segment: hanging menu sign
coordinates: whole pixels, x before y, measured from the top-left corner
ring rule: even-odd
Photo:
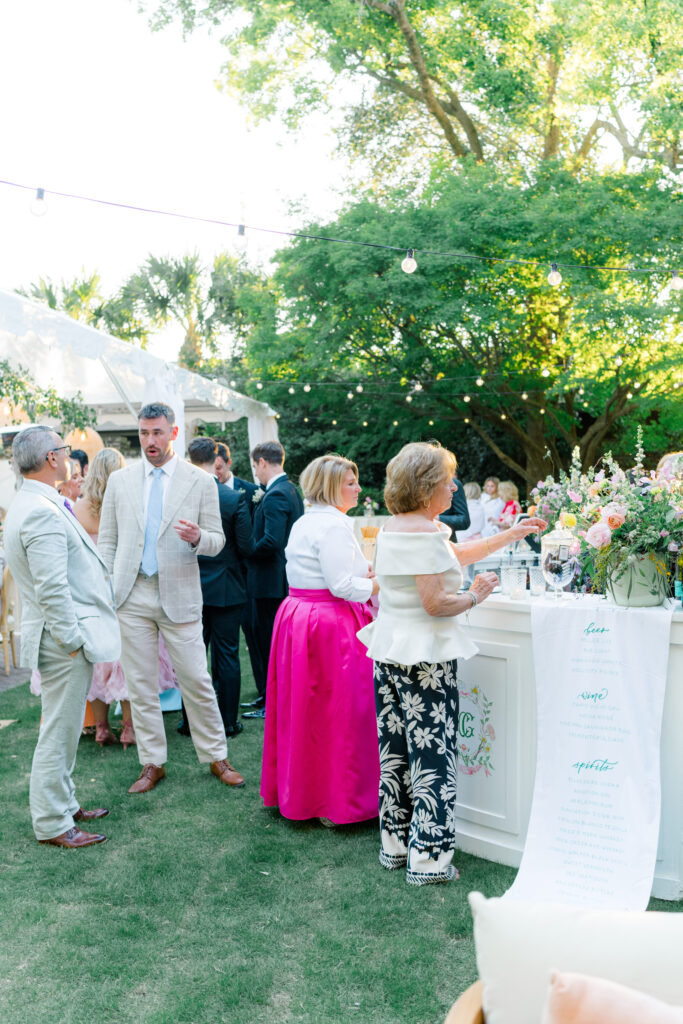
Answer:
[[[518,875],[507,895],[514,898],[608,908],[644,910],[649,901],[657,851],[660,810],[660,734],[669,652],[669,635],[674,603],[655,608],[622,608],[596,597],[582,597],[572,600],[547,598],[532,603],[531,621],[537,697],[537,768],[531,814],[524,852]]]

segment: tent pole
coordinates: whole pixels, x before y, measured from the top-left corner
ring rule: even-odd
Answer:
[[[119,382],[111,369],[106,362],[103,356],[100,356],[99,359],[111,381],[125,404],[126,404],[134,420],[137,422],[137,414]]]

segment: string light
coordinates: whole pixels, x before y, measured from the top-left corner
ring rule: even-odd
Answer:
[[[433,420],[429,420],[429,425],[432,426],[434,425],[434,421]]]
[[[500,420],[506,420],[506,414],[502,413],[500,418],[502,419]]]
[[[410,403],[413,400],[412,395],[407,395],[405,398],[406,402]]]
[[[350,400],[354,398],[354,396],[353,392],[349,392],[351,391],[347,392],[347,396],[345,397]]]
[[[469,403],[471,400],[471,398],[469,394],[466,394],[463,398],[463,400],[465,403]]]
[[[676,291],[683,290],[683,280],[678,273],[679,272],[674,272],[671,283],[671,288]]]
[[[401,267],[404,272],[408,274],[411,274],[415,272],[417,268],[417,263],[414,257],[414,250],[408,248],[406,256],[401,263]]]
[[[231,380],[229,383],[229,385],[231,388],[235,388],[236,386],[236,382],[235,380]]]
[[[398,426],[398,421],[394,420],[393,423],[394,426]]]
[[[545,378],[549,377],[550,373],[549,369],[548,368],[544,368],[541,373],[541,376]]]
[[[543,408],[542,407],[539,411],[542,416],[545,412],[545,409]]]
[[[288,389],[288,393],[291,394],[295,394],[295,388],[292,386],[291,385]]]
[[[585,392],[584,388],[582,387],[580,387],[578,391],[578,395],[583,396]]]
[[[633,386],[635,389],[639,389],[641,385],[640,382],[636,382],[638,381],[634,382]]]
[[[414,391],[419,392],[423,390],[422,384],[418,382],[414,385]]]
[[[527,400],[528,396],[527,392],[523,392],[521,396],[522,400]]]
[[[618,368],[619,367],[623,364],[623,359],[619,356],[618,355],[615,359],[615,364]]]
[[[303,388],[304,392],[306,392],[307,393],[311,391],[311,385],[309,384],[304,384]]]
[[[363,391],[363,386],[362,384],[358,384],[355,389],[357,393],[362,393]]]
[[[480,387],[484,385],[484,381],[482,377],[480,375],[476,380],[476,385]]]
[[[464,421],[465,424],[469,424],[470,421],[469,418],[465,418]]]
[[[263,388],[263,384],[259,381],[256,385],[257,389],[261,390]]]
[[[368,426],[368,422],[367,421],[363,421],[363,427],[367,427]]]
[[[31,213],[35,216],[43,216],[47,211],[47,204],[45,200],[44,188],[37,188],[35,197],[31,203],[30,208]]]
[[[308,417],[304,417],[304,421],[305,423],[309,422],[309,418]]]
[[[337,420],[335,419],[332,420],[332,425],[337,425]]]
[[[633,398],[633,393],[629,391],[626,396],[629,400]],[[674,386],[676,386],[675,384]]]
[[[553,262],[551,265],[551,270],[547,278],[548,282],[551,286],[556,287],[560,285],[562,281],[562,276],[559,271],[557,263]]]

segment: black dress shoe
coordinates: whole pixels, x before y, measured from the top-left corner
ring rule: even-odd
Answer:
[[[254,701],[239,704],[243,708],[258,709],[265,709],[265,697],[258,696]]]
[[[191,734],[189,726],[186,721],[182,721],[177,727],[177,732],[184,736],[190,736]]]
[[[259,708],[252,711],[245,712],[241,715],[243,719],[265,719],[265,707]]]
[[[243,732],[243,725],[239,722],[237,722],[233,725],[227,726],[225,730],[226,737],[232,738],[239,734]]]

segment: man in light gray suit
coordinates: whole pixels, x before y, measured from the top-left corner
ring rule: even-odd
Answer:
[[[127,681],[142,773],[128,791],[139,794],[153,789],[165,775],[167,744],[158,693],[158,632],[162,633],[175,670],[198,757],[226,786],[244,786],[244,779],[228,762],[226,737],[207,663],[202,630],[202,596],[197,556],[218,554],[225,542],[215,482],[209,475],[179,459],[171,446],[178,433],[172,408],[162,403],[144,405],[138,415],[143,464],[126,467],[110,475],[102,507],[98,543],[100,552],[113,574],[116,603],[123,641],[122,662]]]
[[[21,663],[40,670],[42,682],[42,722],[33,760],[30,784],[30,804],[34,831],[38,842],[72,848],[103,842],[106,836],[81,831],[74,822],[102,818],[108,813],[105,809],[83,811],[76,798],[72,775],[94,663],[118,659],[120,652],[120,638],[110,575],[94,543],[75,517],[69,502],[57,493],[58,484],[69,478],[69,447],[48,427],[32,427],[17,433],[12,450],[14,462],[24,482],[9,508],[4,527],[4,545],[8,564],[22,598]]]

